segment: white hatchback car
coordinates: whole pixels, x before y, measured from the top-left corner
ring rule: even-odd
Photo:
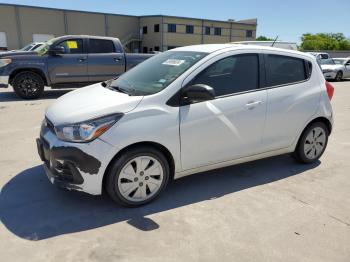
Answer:
[[[320,158],[327,145],[328,137],[332,130],[333,116],[330,102],[334,89],[324,78],[315,58],[305,53],[274,48],[227,44],[217,45],[201,45],[178,48],[159,54],[135,67],[117,79],[73,91],[59,98],[47,110],[40,137],[37,141],[39,154],[44,163],[45,170],[51,182],[72,190],[78,190],[97,195],[105,188],[113,200],[124,205],[134,206],[144,204],[154,199],[166,186],[169,180],[200,172],[281,154],[292,153],[300,162],[311,163]]]

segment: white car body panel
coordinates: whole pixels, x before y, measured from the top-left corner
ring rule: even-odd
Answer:
[[[165,89],[155,94],[147,96],[131,96],[104,88],[98,84],[76,90],[61,97],[47,110],[46,116],[55,126],[67,123],[75,123],[101,116],[119,112],[125,114],[114,126],[90,143],[71,143],[60,141],[53,133],[48,132],[43,135],[51,147],[76,147],[98,160],[101,164],[97,173],[92,175],[82,172],[84,183],[77,189],[94,195],[102,193],[102,181],[108,166],[118,152],[131,145],[146,142],[156,143],[166,148],[174,158],[174,178],[230,165],[286,153],[293,152],[300,135],[309,122],[318,117],[325,117],[333,124],[332,109],[325,87],[325,81],[314,57],[300,52],[264,47],[225,44],[223,45],[205,45],[177,48],[176,51],[195,51],[208,52],[208,55],[181,75]],[[311,78],[304,82],[273,88],[263,88],[246,93],[220,97],[213,100],[179,107],[166,105],[167,101],[207,66],[224,57],[244,53],[278,54],[302,58],[312,63],[313,70]],[[260,102],[250,106],[246,105],[251,102]]]

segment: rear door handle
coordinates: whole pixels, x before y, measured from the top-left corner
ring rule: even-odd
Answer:
[[[261,101],[249,101],[246,105],[246,106],[248,109],[252,109],[256,107],[257,106],[261,105],[263,102]]]
[[[118,58],[114,58],[115,63],[116,62],[120,62],[121,60],[121,58],[117,57]]]

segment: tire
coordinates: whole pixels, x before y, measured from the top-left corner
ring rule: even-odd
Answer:
[[[300,138],[297,146],[292,156],[299,162],[307,164],[315,162],[322,156],[327,146],[329,133],[328,129],[324,123],[320,122],[315,122],[308,126],[303,132]]]
[[[12,84],[15,92],[20,98],[27,99],[34,99],[38,98],[43,94],[44,88],[45,83],[41,76],[36,73],[27,71],[23,72],[21,72],[14,77]]]
[[[336,81],[338,82],[342,80],[343,76],[343,72],[342,71],[338,71],[336,75],[335,80]]]
[[[124,206],[134,207],[143,205],[148,203],[155,199],[164,189],[167,185],[170,175],[170,170],[168,162],[164,155],[157,150],[151,147],[137,147],[127,151],[114,160],[111,167],[108,172],[105,186],[107,192],[112,199],[117,203]]]

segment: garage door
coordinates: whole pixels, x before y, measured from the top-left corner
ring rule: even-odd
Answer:
[[[4,32],[0,32],[0,48],[7,48],[7,44],[6,33]]]
[[[33,42],[44,42],[53,38],[54,38],[54,35],[50,34],[33,34]]]

